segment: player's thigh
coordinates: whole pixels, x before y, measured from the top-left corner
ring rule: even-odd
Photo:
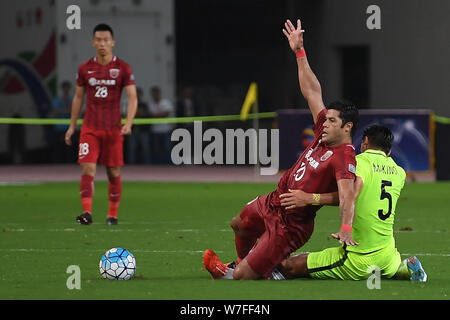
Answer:
[[[394,247],[389,247],[369,253],[348,252],[342,247],[329,248],[319,252],[309,254],[307,264],[311,278],[322,279],[360,280],[364,280],[368,278],[373,267],[379,268],[382,278],[391,278],[396,272],[400,263],[400,255]]]
[[[396,248],[394,248],[388,255],[387,253],[385,257],[387,260],[387,264],[384,268],[382,274],[383,277],[387,278],[391,278],[395,275],[399,268],[402,260],[401,257],[400,253],[398,252]]]
[[[258,198],[255,199],[247,203],[241,211],[238,216],[232,219],[231,224],[232,228],[238,235],[242,236],[246,236],[259,237],[265,230],[265,225],[264,220],[259,211],[262,210],[258,204]]]
[[[251,268],[260,275],[264,279],[268,278],[273,270],[297,248],[293,246],[293,242],[285,228],[281,224],[279,221],[274,221],[266,220],[266,230],[260,237],[258,241],[250,251],[246,257],[246,259]]]
[[[104,165],[108,167],[118,167],[122,166],[124,162],[123,157],[123,146],[124,136],[120,134],[120,129],[116,128],[118,129],[111,130],[106,133],[104,138],[102,142],[102,150],[99,162]]]
[[[394,276],[398,269],[401,263],[401,258],[400,254],[394,246],[389,246],[373,254],[373,257],[371,257],[370,266],[377,266],[380,270],[380,275],[384,278],[390,278]],[[368,267],[367,268],[368,262],[366,265],[366,272]]]
[[[345,264],[348,271],[355,280],[362,280],[366,279],[371,275],[373,270],[378,269],[382,278],[390,278],[395,275],[401,262],[401,258],[399,253],[395,247],[394,243],[393,243],[383,248],[369,253],[349,252],[348,259]]]
[[[307,260],[307,264],[308,272],[311,278],[320,279],[347,279],[351,278],[351,274],[349,274],[348,266],[345,263],[348,258],[348,252],[346,252],[342,246],[338,247],[328,248],[318,252],[313,252],[308,255]]]
[[[79,141],[78,156],[78,163],[97,163],[101,150],[100,151],[101,146],[101,142],[102,138],[100,133],[90,129],[86,128],[82,128],[80,135]]]

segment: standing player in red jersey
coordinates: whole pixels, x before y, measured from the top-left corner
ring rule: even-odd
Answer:
[[[80,193],[83,213],[75,219],[81,224],[87,225],[92,223],[92,201],[94,190],[94,179],[98,162],[106,166],[108,181],[109,208],[107,218],[107,225],[114,225],[118,223],[117,214],[122,191],[122,186],[120,174],[120,169],[123,164],[123,136],[131,134],[132,123],[137,109],[137,96],[133,73],[129,65],[112,54],[112,48],[115,43],[111,27],[105,24],[98,24],[93,31],[93,45],[97,51],[97,55],[79,66],[77,77],[77,84],[71,112],[71,122],[65,136],[66,144],[71,146],[71,138],[75,130],[77,120],[80,115],[84,99],[84,95],[86,91],[86,109],[80,135],[78,161],[82,170]],[[128,101],[126,122],[122,127],[121,118],[120,101],[123,87],[127,95]]]
[[[293,166],[282,176],[276,190],[268,194],[258,197],[247,204],[238,215],[232,219],[231,224],[235,234],[235,245],[238,258],[236,262],[227,265],[223,264],[212,250],[205,250],[203,261],[204,266],[210,273],[213,279],[268,279],[271,274],[282,261],[308,241],[312,234],[316,212],[324,205],[335,203],[336,191],[338,191],[339,203],[343,226],[339,232],[341,239],[350,245],[354,244],[347,224],[351,224],[352,218],[350,209],[356,169],[355,148],[351,143],[358,121],[358,110],[354,106],[339,102],[331,103],[326,109],[323,102],[320,84],[310,67],[303,46],[303,31],[299,19],[296,29],[288,19],[283,31],[297,57],[298,73],[301,92],[307,101],[314,120],[314,139],[301,155]],[[281,203],[284,195],[289,194],[291,190],[301,190],[314,195],[313,205],[297,208]]]

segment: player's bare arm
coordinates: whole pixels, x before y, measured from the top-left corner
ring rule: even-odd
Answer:
[[[317,78],[310,67],[306,56],[297,58],[299,82],[302,94],[307,101],[315,123],[316,123],[317,116],[325,107],[322,97],[322,92],[320,84]],[[285,28],[283,32],[288,40],[292,51],[295,53],[303,49],[303,34],[305,30],[301,30],[301,22],[298,18],[297,23],[297,28],[295,28],[291,21],[287,20],[285,23]]]
[[[71,113],[71,118],[69,127],[65,135],[65,142],[68,146],[72,144],[71,138],[75,131],[77,121],[81,113],[81,111],[84,99],[84,87],[80,86],[77,85],[75,91],[74,97],[72,102]]]
[[[339,203],[339,197],[338,192],[317,194],[311,193],[307,193],[299,189],[295,190],[289,189],[289,193],[284,193],[280,195],[280,204],[287,210],[304,207],[308,205],[326,205],[337,206]]]
[[[125,87],[125,90],[128,98],[127,115],[126,122],[122,127],[121,131],[121,135],[130,135],[131,133],[132,124],[136,114],[137,110],[137,95],[136,86],[134,85],[129,85]]]
[[[355,194],[355,183],[353,179],[341,179],[337,181],[339,197],[339,203],[341,219],[342,226],[352,226],[354,216],[355,204],[357,197]],[[357,245],[360,244],[353,240],[352,236],[351,231],[345,228],[341,228],[339,232],[332,234],[332,237],[347,245]]]

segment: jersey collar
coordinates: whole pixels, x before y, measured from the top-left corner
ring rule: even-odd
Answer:
[[[382,155],[386,157],[387,156],[385,152],[380,150],[371,149],[367,149],[364,153],[366,153],[377,154]]]
[[[104,66],[106,66],[117,60],[117,56],[113,55],[113,57],[111,61],[107,64]],[[97,62],[98,64],[97,60],[97,56],[95,56],[94,55],[93,60],[96,64]]]

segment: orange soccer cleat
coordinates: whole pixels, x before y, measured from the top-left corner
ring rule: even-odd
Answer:
[[[206,270],[208,270],[211,275],[212,279],[219,279],[223,277],[227,274],[228,268],[226,265],[221,262],[217,255],[213,250],[209,249],[207,250],[206,250],[203,256],[203,264]]]

